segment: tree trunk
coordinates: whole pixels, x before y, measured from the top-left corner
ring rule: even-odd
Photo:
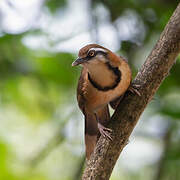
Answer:
[[[98,142],[94,152],[91,157],[86,166],[83,176],[82,180],[108,180],[111,174],[117,160],[120,154],[124,147],[127,143],[128,139],[134,128],[141,114],[144,110],[147,105],[150,101],[162,82],[169,73],[169,71],[175,62],[179,52],[180,52],[180,3],[169,21],[161,35],[159,40],[148,57],[141,69],[138,73],[133,83],[140,86],[138,91],[141,93],[141,97],[135,94],[128,92],[125,95],[125,96],[113,115],[110,122],[109,126],[113,131],[113,139],[112,141],[108,139],[101,136]]]

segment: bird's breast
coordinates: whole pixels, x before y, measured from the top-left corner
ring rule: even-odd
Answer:
[[[114,78],[114,80],[111,84],[107,84],[105,85],[110,88],[105,89],[101,89],[95,86],[88,77],[88,72],[86,75],[86,82],[83,88],[84,88],[84,96],[86,100],[86,104],[87,108],[91,111],[95,111],[99,108],[107,104],[114,99],[122,95],[128,88],[130,84],[131,80],[131,71],[127,63],[123,63],[125,64],[120,64],[122,65],[118,67],[119,73],[120,71],[120,76],[121,76],[119,81],[117,84],[116,83],[116,78]],[[104,78],[103,76],[103,80],[106,81],[106,74]],[[113,85],[114,83],[117,86],[113,87]],[[93,80],[96,82],[94,78]]]

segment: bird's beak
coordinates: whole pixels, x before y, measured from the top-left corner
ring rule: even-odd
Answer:
[[[72,66],[76,66],[83,63],[84,61],[84,59],[83,58],[79,58],[75,60],[72,64]]]

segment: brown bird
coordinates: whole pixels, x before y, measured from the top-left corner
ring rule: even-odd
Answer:
[[[77,93],[77,98],[78,104],[85,117],[85,134],[86,156],[88,160],[94,149],[98,139],[101,135],[110,139],[111,139],[111,132],[112,130],[106,127],[107,123],[110,119],[110,116],[108,107],[108,103],[111,103],[112,108],[116,108],[118,99],[116,99],[122,96],[128,88],[131,82],[132,77],[131,74],[131,70],[126,60],[107,49],[99,45],[95,44],[90,44],[79,50],[78,59],[73,62],[71,66],[82,65],[82,69],[80,77],[78,84]]]

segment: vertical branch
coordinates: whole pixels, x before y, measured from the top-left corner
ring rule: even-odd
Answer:
[[[163,143],[164,147],[162,148],[164,148],[161,159],[160,160],[158,166],[157,174],[156,175],[155,180],[163,180],[164,168],[166,156],[169,150],[171,142],[172,131],[172,127],[171,126],[167,128],[165,134],[164,133]]]
[[[98,31],[97,18],[95,14],[93,12],[93,7],[92,9],[93,5],[93,0],[88,0],[87,3],[88,7],[88,11],[89,19],[88,18],[89,22],[88,20],[90,35],[91,33],[91,37],[94,42],[94,43],[98,43]]]

